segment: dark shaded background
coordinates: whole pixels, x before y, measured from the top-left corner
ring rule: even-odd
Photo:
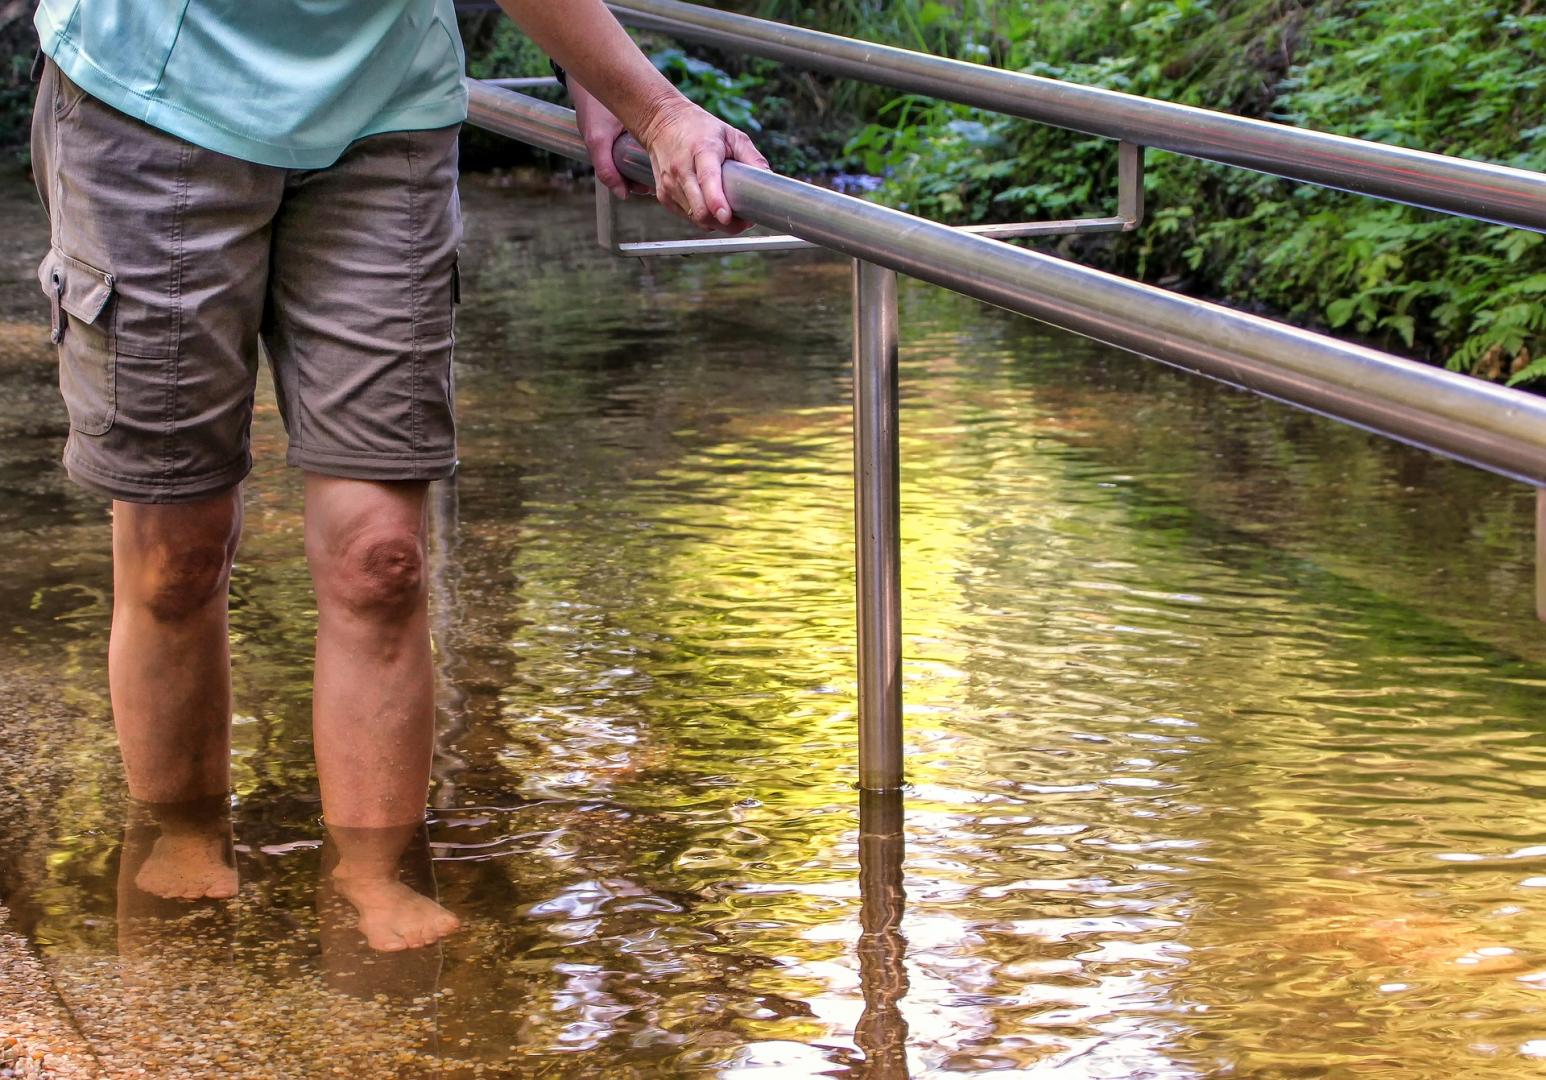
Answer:
[[[30,73],[37,51],[37,38],[32,23],[33,3],[29,0],[0,0],[0,81],[0,146],[0,152],[12,156],[25,153],[33,92]]]

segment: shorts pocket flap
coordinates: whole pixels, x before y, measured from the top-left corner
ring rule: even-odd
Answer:
[[[59,305],[65,311],[88,324],[95,323],[111,298],[115,282],[114,276],[64,254],[56,249],[52,249],[39,267],[39,281],[45,293],[52,298],[57,296]]]

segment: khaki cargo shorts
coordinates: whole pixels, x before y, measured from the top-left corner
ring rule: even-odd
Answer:
[[[38,188],[50,215],[52,246],[38,273],[52,310],[52,336],[59,348],[61,390],[71,421],[63,462],[76,482],[112,498],[136,502],[178,502],[206,497],[240,482],[251,467],[249,430],[261,343],[269,358],[293,466],[331,476],[381,481],[438,479],[452,474],[456,461],[451,368],[457,249],[461,232],[457,187],[457,128],[399,132],[363,137],[326,170],[290,170],[254,164],[194,146],[116,111],[80,90],[50,62],[44,69],[33,120],[32,153]]]

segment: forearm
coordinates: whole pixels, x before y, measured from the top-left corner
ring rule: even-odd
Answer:
[[[498,0],[501,6],[534,41],[577,79],[589,92],[611,110],[629,131],[642,136],[654,116],[664,108],[682,100],[672,84],[655,69],[600,0]]]

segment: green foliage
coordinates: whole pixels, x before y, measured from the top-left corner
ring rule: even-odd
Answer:
[[[513,21],[501,15],[464,18],[460,24],[466,50],[468,74],[475,78],[512,78],[545,76],[551,73],[548,58],[532,41],[517,29]]]
[[[765,79],[750,70],[733,75],[703,59],[688,54],[678,47],[663,47],[650,53],[653,64],[671,79],[687,97],[727,122],[752,132],[761,131],[760,114],[776,113],[782,103],[775,95],[758,91],[755,109],[749,96],[762,88]],[[468,73],[477,78],[544,76],[550,72],[548,57],[507,18],[499,16],[488,19],[464,20],[462,30],[468,51]]]
[[[1334,0],[1050,0],[1034,5],[912,0],[887,5],[850,0],[819,5],[763,0],[760,13],[1051,77],[1399,145],[1546,171],[1546,14],[1502,2]],[[1523,382],[1545,378],[1546,324],[1546,248],[1538,234],[1466,221],[1152,151],[1145,185],[1151,216],[1136,237],[1069,240],[1065,245],[1087,261],[1331,328],[1490,378]],[[938,220],[973,222],[1109,213],[1115,197],[1117,155],[1111,142],[946,104],[905,97],[875,105],[845,147],[847,166],[886,176],[882,200]]]
[[[763,78],[749,72],[734,76],[704,60],[688,56],[681,49],[672,47],[653,52],[650,57],[655,67],[667,75],[688,98],[728,123],[751,132],[762,131],[754,107],[747,95],[763,84]],[[773,103],[763,102],[764,107],[773,107]]]

